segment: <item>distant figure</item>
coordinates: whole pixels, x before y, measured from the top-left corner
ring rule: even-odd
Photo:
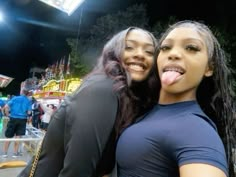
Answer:
[[[51,119],[51,117],[54,111],[54,105],[52,104],[48,104],[46,107],[45,105],[40,103],[40,107],[41,107],[44,113],[42,116],[41,123],[41,128],[43,131],[47,131],[48,126]]]
[[[40,114],[39,104],[37,100],[33,97],[32,98],[32,126],[38,129],[39,128]]]
[[[3,123],[3,118],[2,120],[3,116],[3,108],[5,104],[5,103],[1,98],[0,101],[0,133],[2,131]]]
[[[19,138],[24,135],[25,135],[27,119],[29,114],[31,114],[31,103],[27,96],[28,96],[29,92],[27,89],[22,89],[22,92],[20,96],[16,96],[9,101],[7,103],[4,107],[4,111],[7,117],[11,118],[10,119],[7,125],[7,127],[5,133],[6,138],[11,138],[15,136],[15,138]],[[7,158],[8,156],[8,149],[10,144],[9,140],[4,143],[2,158]],[[19,142],[15,142],[14,147],[14,153],[12,157],[17,157],[21,155],[18,153],[19,143]]]
[[[3,108],[5,104],[3,100],[1,98],[0,101],[0,123],[3,115]]]

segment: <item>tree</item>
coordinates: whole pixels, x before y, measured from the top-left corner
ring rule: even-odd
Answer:
[[[87,66],[82,62],[81,58],[81,54],[83,50],[83,47],[81,45],[78,47],[79,44],[82,44],[76,39],[67,39],[67,42],[71,49],[70,58],[71,75],[75,77],[82,77],[88,73],[88,66]]]
[[[127,8],[126,11],[120,11],[117,13],[113,14],[109,14],[98,19],[96,23],[92,28],[90,32],[90,38],[88,42],[94,46],[95,46],[99,45],[101,48],[101,44],[105,44],[103,43],[108,40],[112,37],[112,35],[126,28],[131,26],[135,26],[143,28],[149,28],[148,22],[149,22],[146,11],[146,7],[142,4],[138,5],[137,4]]]
[[[159,21],[154,24],[151,31],[152,31],[152,32],[157,39],[159,39],[159,38],[164,31],[166,30],[169,25],[173,24],[178,21],[176,17],[172,16],[171,16],[167,19],[169,20],[163,21]]]
[[[111,38],[113,34],[130,26],[135,26],[148,29],[149,28],[148,24],[148,20],[145,5],[141,4],[139,5],[135,5],[128,8],[124,11],[120,11],[116,13],[103,16],[98,19],[95,25],[91,28],[89,37],[85,39],[82,35],[79,39],[66,39],[71,49],[71,70],[74,75],[78,76],[82,76],[88,72],[91,68],[99,54],[106,41],[107,41]]]

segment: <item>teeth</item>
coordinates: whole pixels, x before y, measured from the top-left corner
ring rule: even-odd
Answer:
[[[163,72],[169,71],[173,71],[181,73],[183,73],[183,70],[180,68],[167,68],[163,70],[165,71]]]
[[[130,64],[129,67],[130,69],[138,71],[144,71],[144,67],[140,65],[136,64]]]

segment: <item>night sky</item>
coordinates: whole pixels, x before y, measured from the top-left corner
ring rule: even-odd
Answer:
[[[86,35],[89,31],[90,27],[95,23],[97,18],[104,15],[121,11],[134,4],[147,3],[147,10],[151,25],[158,20],[163,20],[168,19],[169,16],[176,16],[180,19],[189,19],[202,20],[208,23],[217,25],[224,24],[226,20],[229,27],[229,29],[235,29],[236,15],[236,3],[232,0],[226,0],[222,2],[214,0],[207,1],[211,5],[206,5],[206,0],[190,1],[185,0],[177,1],[143,0],[87,0],[70,16],[37,0],[0,0],[0,10],[4,13],[5,19],[4,23],[0,23],[0,74],[4,74],[15,78],[13,82],[5,89],[12,93],[19,89],[19,84],[28,77],[29,68],[35,65],[41,67],[45,67],[49,64],[53,64],[63,56],[68,56],[69,49],[65,40],[69,37],[78,37],[78,30],[80,29],[79,35]],[[82,11],[81,25],[79,22],[80,21],[79,17]]]

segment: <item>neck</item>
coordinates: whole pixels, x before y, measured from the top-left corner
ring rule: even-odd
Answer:
[[[192,93],[172,93],[166,92],[161,89],[160,94],[160,95],[158,103],[161,104],[171,104],[179,102],[187,101],[191,101],[196,100],[196,95]]]

